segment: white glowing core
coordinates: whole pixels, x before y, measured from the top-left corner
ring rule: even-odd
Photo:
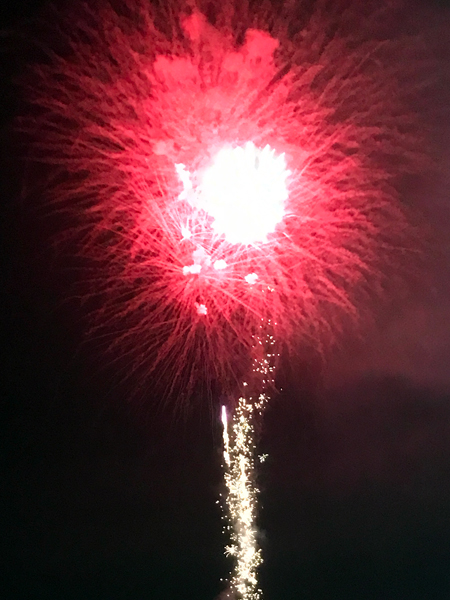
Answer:
[[[188,201],[193,207],[203,210],[213,218],[212,227],[217,234],[223,235],[229,243],[247,245],[267,241],[267,236],[274,231],[277,224],[281,222],[285,213],[285,203],[288,197],[287,179],[291,172],[287,170],[284,153],[276,156],[274,150],[268,145],[261,149],[257,148],[251,141],[243,147],[225,148],[219,151],[208,168],[198,174],[198,186],[194,188],[190,175],[183,164],[177,164],[176,169],[184,188],[179,197]]]
[[[255,273],[251,273],[247,275],[246,275],[244,279],[250,285],[254,285],[258,279],[258,275]]]

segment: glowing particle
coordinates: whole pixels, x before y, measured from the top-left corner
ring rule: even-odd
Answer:
[[[207,308],[205,304],[203,304],[195,302],[195,306],[196,308],[197,314],[202,316],[207,315]]]
[[[245,281],[250,285],[254,285],[258,279],[258,275],[255,273],[250,273],[244,277]]]
[[[191,238],[192,234],[190,230],[186,227],[182,227],[181,230],[182,236],[182,240],[188,240]]]
[[[222,270],[226,268],[227,266],[227,264],[225,260],[221,259],[214,261],[214,265],[213,265],[215,270]]]
[[[201,270],[201,265],[199,264],[194,264],[187,266],[183,266],[183,274],[186,275],[193,274],[191,275],[198,274],[199,274]]]

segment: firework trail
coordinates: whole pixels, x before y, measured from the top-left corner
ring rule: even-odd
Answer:
[[[230,525],[227,529],[231,537],[231,544],[225,548],[226,554],[235,558],[235,567],[229,582],[229,589],[232,596],[248,600],[258,600],[261,596],[261,591],[258,587],[257,570],[262,562],[261,550],[258,546],[256,526],[256,514],[258,490],[255,481],[255,463],[256,441],[255,428],[269,397],[271,389],[274,385],[274,377],[276,353],[274,337],[268,334],[264,340],[260,337],[256,341],[256,354],[260,358],[254,358],[251,373],[258,383],[248,386],[248,382],[243,382],[244,393],[238,400],[232,419],[231,433],[228,429],[229,419],[226,406],[222,406],[222,413],[225,477],[225,481],[227,489],[226,504]],[[261,324],[261,332],[267,328],[267,324]]]
[[[169,391],[189,398],[199,380],[218,382],[226,394],[240,397],[225,446],[226,481],[229,491],[228,507],[234,530],[230,551],[239,558],[230,586],[243,597],[258,598],[255,575],[260,558],[254,539],[254,491],[249,497],[251,517],[247,528],[237,510],[238,463],[249,460],[240,472],[248,477],[242,488],[248,491],[254,463],[247,452],[254,442],[251,413],[261,411],[269,390],[256,384],[246,396],[241,382],[256,363],[262,369],[267,356],[255,355],[256,342],[269,334],[288,349],[310,341],[322,349],[350,319],[359,320],[366,307],[388,285],[391,274],[410,261],[412,253],[405,252],[406,220],[396,192],[403,174],[417,167],[419,141],[404,84],[414,47],[409,41],[392,41],[389,10],[375,9],[378,3],[319,0],[315,2],[149,2],[138,0],[85,3],[51,16],[44,57],[31,68],[26,80],[27,97],[32,107],[20,123],[31,159],[49,166],[54,176],[48,196],[60,213],[67,213],[74,234],[64,233],[89,261],[93,290],[102,303],[95,317],[96,334],[118,331],[110,345],[115,354],[128,357],[130,374],[144,363],[147,376],[157,375]],[[247,533],[253,549],[246,576],[240,576]],[[240,442],[242,419],[251,425],[243,446]]]
[[[231,536],[232,543],[224,549],[227,556],[232,556],[235,560],[235,566],[229,584],[230,592],[235,596],[248,600],[257,600],[261,596],[261,591],[258,587],[257,570],[262,562],[261,551],[258,547],[255,525],[256,521],[257,488],[255,487],[254,440],[254,430],[253,417],[255,412],[260,412],[263,408],[262,404],[266,399],[262,393],[256,403],[249,401],[244,397],[240,397],[233,416],[232,432],[233,436],[233,444],[229,446],[228,427],[228,417],[225,407],[222,407],[222,419],[224,430],[224,441],[225,481],[227,489],[226,504],[229,513],[230,525],[228,529]]]

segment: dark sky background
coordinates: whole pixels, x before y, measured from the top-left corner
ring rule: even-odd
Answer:
[[[8,126],[15,104],[8,80],[19,64],[6,35],[2,35],[2,214],[1,233],[3,272],[1,307],[3,333],[0,432],[0,598],[7,600],[143,600],[215,600],[230,567],[222,556],[221,514],[216,502],[222,489],[220,462],[221,435],[217,408],[199,399],[181,416],[170,401],[162,405],[152,394],[151,385],[137,394],[143,401],[130,401],[126,385],[115,384],[114,367],[93,354],[94,345],[83,342],[82,310],[74,300],[64,301],[63,287],[70,284],[71,272],[43,259],[47,219],[30,205],[35,190],[23,187],[25,179],[10,154]],[[261,502],[259,525],[264,556],[261,582],[266,600],[443,600],[450,597],[450,249],[450,125],[443,121],[434,142],[447,173],[415,190],[416,199],[434,228],[440,255],[430,263],[427,284],[384,315],[362,340],[346,339],[320,370],[313,359],[285,370],[283,391],[266,411],[261,448],[270,455],[260,474]],[[19,0],[1,5],[3,30],[33,15],[42,3]],[[448,2],[433,2],[431,15],[450,33]],[[441,62],[435,73],[444,85],[449,62]],[[442,109],[442,98],[435,98],[436,106]]]

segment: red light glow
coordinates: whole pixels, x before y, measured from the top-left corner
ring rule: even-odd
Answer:
[[[134,365],[144,365],[143,372],[158,372],[158,378],[183,385],[187,395],[201,368],[207,377],[232,385],[236,377],[236,364],[252,346],[254,332],[262,318],[276,320],[274,335],[283,343],[308,339],[320,346],[330,341],[349,313],[359,318],[368,298],[383,288],[390,273],[386,267],[405,255],[405,218],[397,200],[396,177],[414,164],[416,143],[413,115],[405,108],[398,76],[405,53],[400,45],[375,33],[376,17],[368,28],[365,3],[347,1],[345,12],[320,1],[309,16],[295,12],[296,2],[283,4],[216,2],[209,19],[179,2],[151,3],[143,0],[127,1],[116,11],[111,4],[79,3],[55,25],[55,44],[45,61],[30,71],[26,96],[37,109],[21,121],[34,160],[53,165],[58,174],[49,192],[59,211],[68,211],[80,253],[92,260],[92,291],[101,296],[101,308],[95,316],[102,332],[121,331],[112,345]]]

